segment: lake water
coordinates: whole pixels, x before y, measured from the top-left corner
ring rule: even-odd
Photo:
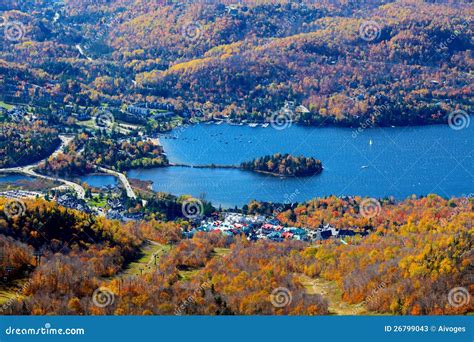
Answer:
[[[435,193],[445,197],[465,195],[474,192],[474,125],[460,130],[454,130],[445,125],[417,127],[373,128],[358,133],[352,128],[313,128],[294,125],[282,130],[259,127],[221,125],[200,125],[177,129],[171,134],[178,139],[160,139],[171,162],[196,165],[211,164],[237,164],[254,158],[279,152],[316,157],[322,161],[324,168],[322,174],[307,178],[292,178],[282,179],[234,169],[203,169],[176,167],[132,170],[128,172],[128,177],[153,181],[153,189],[179,195],[184,194],[203,196],[217,205],[230,206],[245,204],[254,199],[265,201],[282,202],[286,201],[297,202],[328,195],[356,195],[380,198],[390,196],[400,199],[413,195],[423,195]]]
[[[117,178],[111,175],[101,174],[90,174],[92,175],[87,175],[79,177],[79,179],[83,182],[87,183],[89,186],[98,188],[106,186],[116,186],[118,181]]]
[[[32,181],[34,180],[34,178],[21,174],[0,174],[0,183],[13,183],[21,180]]]

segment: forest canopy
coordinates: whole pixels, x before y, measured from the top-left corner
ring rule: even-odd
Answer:
[[[32,1],[5,4],[5,18],[22,22],[23,34],[20,40],[8,41],[0,50],[0,89],[7,99],[17,99],[19,93],[37,96],[39,100],[93,106],[108,103],[112,105],[145,101],[174,103],[178,115],[198,109],[206,118],[223,117],[233,120],[271,121],[271,115],[289,101],[304,106],[308,111],[292,113],[292,120],[309,125],[331,124],[354,125],[369,121],[374,126],[446,123],[448,114],[457,109],[471,112],[473,90],[469,72],[473,65],[472,52],[472,7],[462,1],[451,4],[381,1],[361,2],[306,2],[242,1],[230,8],[225,3],[201,2],[158,2],[154,4],[144,0],[118,0],[104,2],[66,1],[64,6],[35,3],[35,11],[31,11]],[[53,19],[55,11],[61,14],[58,20]],[[40,87],[33,89],[30,82]]]
[[[321,173],[323,169],[321,161],[314,158],[301,156],[295,157],[289,154],[280,154],[278,153],[273,155],[269,155],[255,159],[251,161],[241,163],[241,169],[264,173],[277,176],[294,177],[301,177],[310,176]]]

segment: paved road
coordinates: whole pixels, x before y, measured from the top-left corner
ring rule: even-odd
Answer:
[[[125,189],[128,197],[131,198],[136,199],[136,195],[133,190],[127,178],[124,174],[102,167],[98,167],[98,170],[115,176],[119,178]]]
[[[85,198],[85,192],[84,188],[80,185],[64,179],[47,176],[40,174],[36,173],[34,170],[39,164],[49,158],[49,157],[32,164],[20,167],[8,168],[0,169],[0,173],[19,173],[34,177],[60,182],[73,189],[77,193],[78,198],[83,199]],[[73,137],[60,135],[61,145],[55,150],[51,156],[56,156],[58,153],[63,152],[65,147],[72,141]]]

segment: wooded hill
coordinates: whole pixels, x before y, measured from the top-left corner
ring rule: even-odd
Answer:
[[[470,112],[473,92],[469,71],[473,67],[472,52],[472,7],[460,0],[447,3],[372,1],[368,2],[330,1],[276,4],[272,1],[241,1],[240,5],[228,7],[225,3],[150,2],[143,0],[100,1],[65,1],[65,7],[28,1],[7,3],[4,15],[7,20],[22,22],[24,36],[19,41],[7,41],[0,49],[0,91],[13,98],[29,83],[41,86],[38,96],[58,103],[71,102],[84,105],[98,105],[104,101],[118,106],[123,102],[172,102],[179,114],[198,108],[206,117],[223,116],[236,120],[269,121],[273,113],[289,101],[304,105],[310,113],[293,113],[293,120],[304,124],[381,125],[399,125],[447,122],[447,114],[458,108]],[[78,51],[76,44],[82,45],[83,55]],[[56,12],[61,13],[58,20],[53,19]]]

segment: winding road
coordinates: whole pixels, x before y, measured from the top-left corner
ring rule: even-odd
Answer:
[[[51,157],[53,157],[60,153],[64,151],[64,149],[73,139],[73,137],[69,136],[60,135],[61,143],[59,147],[52,153],[52,155],[35,163],[24,166],[19,167],[7,168],[0,169],[0,173],[19,173],[34,177],[55,181],[60,182],[67,186],[68,188],[72,188],[76,193],[78,198],[83,199],[85,198],[85,190],[82,186],[78,184],[64,179],[47,176],[38,173],[33,170],[42,162],[46,160]]]
[[[64,152],[65,147],[73,140],[73,136],[60,135],[61,143],[59,147],[48,157],[41,160],[35,163],[20,167],[6,168],[0,169],[0,173],[19,173],[34,177],[55,181],[63,183],[67,187],[72,189],[77,193],[78,198],[83,199],[85,198],[85,189],[81,185],[61,178],[52,177],[40,174],[34,171],[35,168],[39,166],[39,164],[51,157],[54,157],[60,153]],[[102,167],[98,166],[97,169],[102,172],[113,175],[119,179],[126,191],[128,197],[131,198],[136,199],[137,197],[126,176],[122,173]]]

